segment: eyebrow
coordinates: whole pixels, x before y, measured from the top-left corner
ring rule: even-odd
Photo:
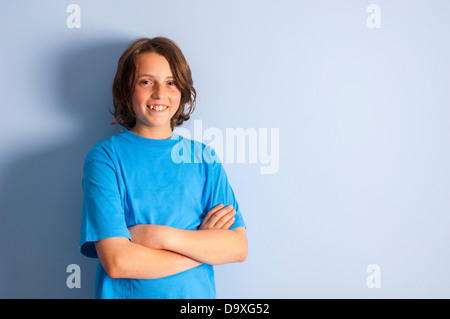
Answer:
[[[143,77],[150,77],[155,78],[155,76],[151,74],[138,74],[138,78]],[[174,79],[174,77],[172,76],[166,76],[165,80],[166,79]]]

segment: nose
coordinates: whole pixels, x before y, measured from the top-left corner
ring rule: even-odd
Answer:
[[[164,88],[164,84],[162,83],[158,83],[154,85],[151,97],[155,99],[162,99],[164,96],[165,92]]]

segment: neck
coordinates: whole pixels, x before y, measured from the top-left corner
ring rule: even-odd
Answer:
[[[136,126],[129,130],[133,133],[142,137],[148,138],[151,139],[166,139],[171,138],[172,134],[172,130],[170,128],[162,127],[156,127],[144,126],[146,127],[136,125]]]

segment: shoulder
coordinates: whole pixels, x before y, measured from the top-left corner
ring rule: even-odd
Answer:
[[[85,159],[85,163],[103,161],[109,161],[113,158],[118,146],[123,143],[123,132],[119,133],[98,142],[91,148],[87,154]]]

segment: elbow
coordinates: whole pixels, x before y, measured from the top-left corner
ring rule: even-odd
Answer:
[[[238,253],[237,256],[236,262],[242,262],[246,261],[248,253],[248,246],[246,242],[241,248]]]
[[[126,265],[123,260],[124,259],[120,256],[113,256],[108,260],[104,263],[102,263],[103,268],[104,268],[107,275],[111,278],[116,279],[122,278],[126,278],[130,277],[127,274]]]
[[[125,278],[125,276],[123,276],[121,271],[118,269],[114,267],[112,268],[105,268],[105,270],[107,274],[109,277],[114,279]]]
[[[242,262],[246,261],[247,257],[247,251],[239,257],[237,261],[238,262]]]
[[[117,279],[118,278],[123,278],[122,271],[117,262],[113,261],[107,261],[109,262],[102,263],[102,265],[107,275],[111,278]]]
[[[236,257],[235,261],[238,262],[242,262],[246,261],[248,253],[248,245],[247,236],[244,227],[240,227],[232,231],[238,235],[238,240],[236,243],[235,247],[239,247],[236,251]]]
[[[128,252],[130,248],[130,241],[126,238],[108,238],[95,242],[95,247],[96,247],[98,256],[103,267],[107,275],[111,278],[130,278],[130,271],[132,268],[132,258],[130,258],[130,254]]]

